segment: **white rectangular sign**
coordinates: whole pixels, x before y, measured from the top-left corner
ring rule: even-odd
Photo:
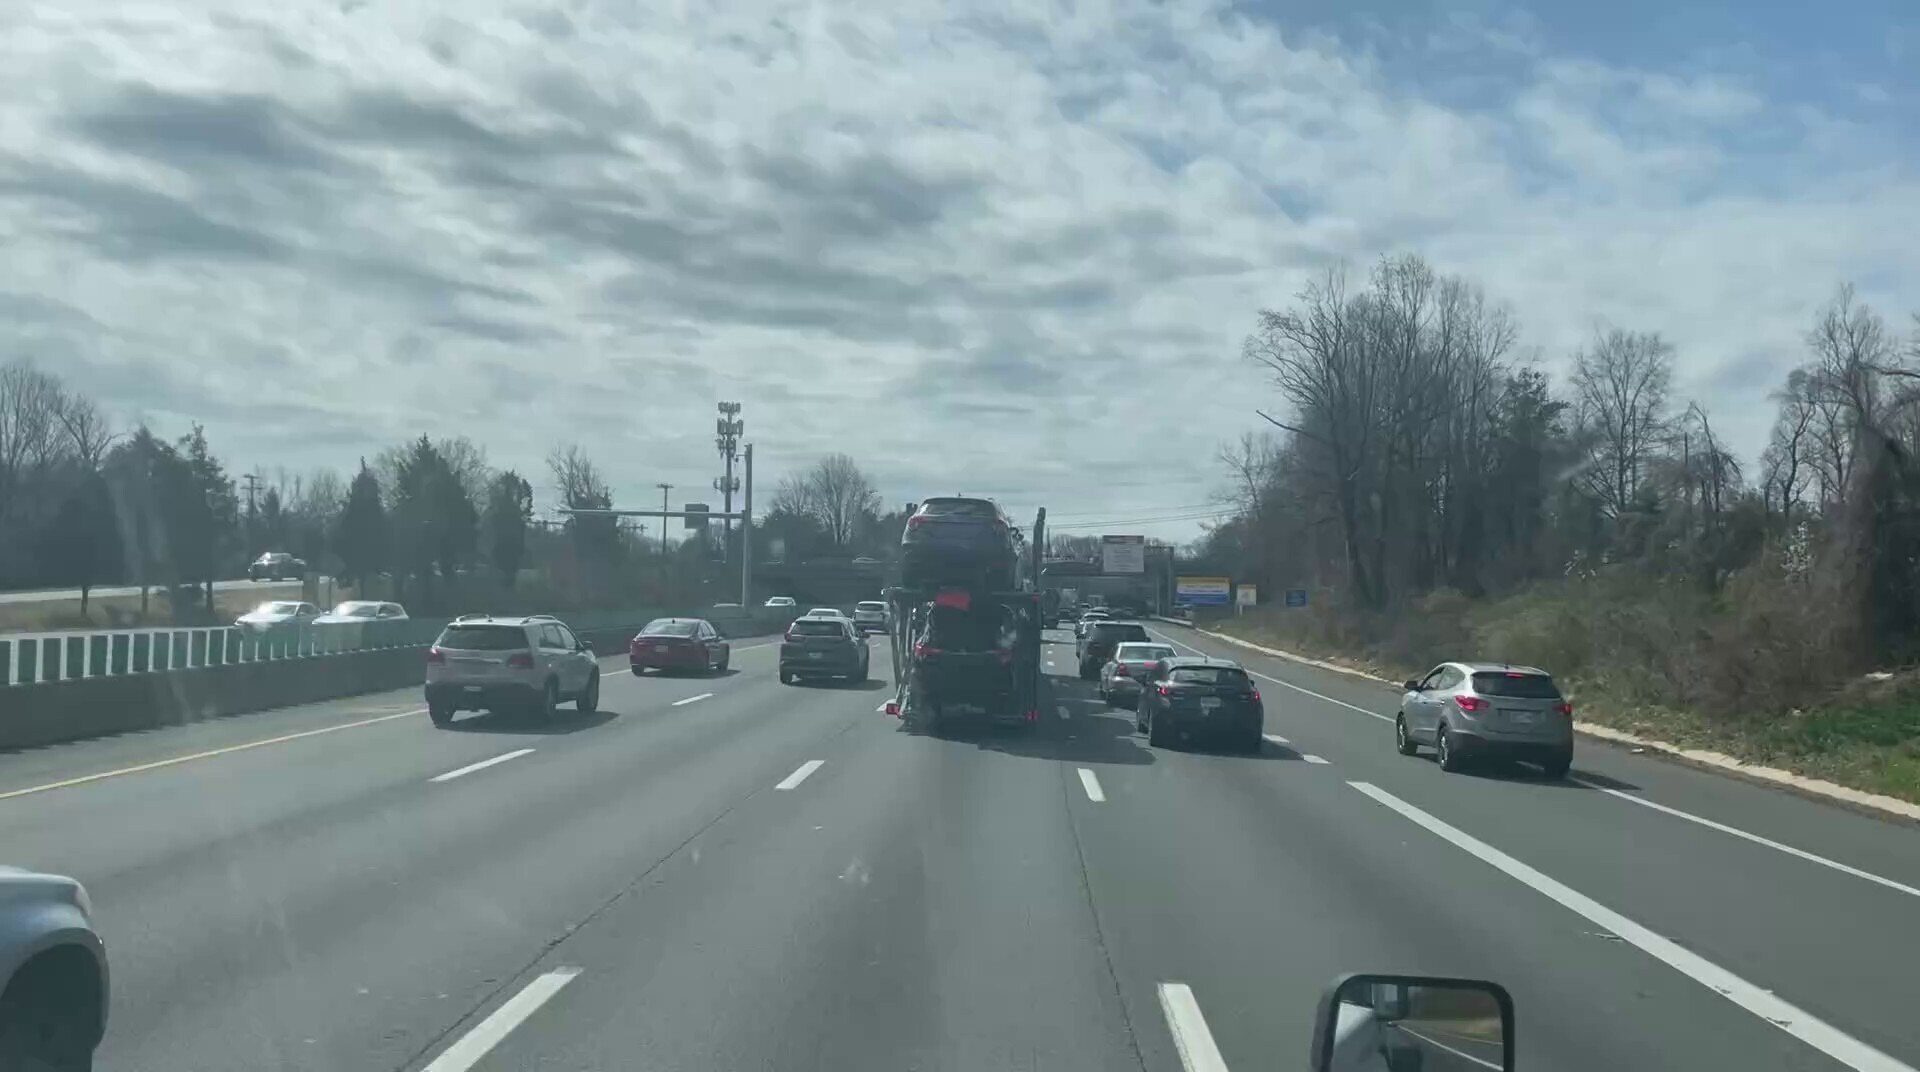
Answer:
[[[1110,574],[1141,574],[1145,572],[1145,537],[1138,535],[1102,535],[1101,540],[1102,572]]]

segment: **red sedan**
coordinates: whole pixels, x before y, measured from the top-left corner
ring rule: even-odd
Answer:
[[[662,618],[649,623],[630,643],[630,665],[634,675],[639,676],[650,668],[662,671],[682,670],[725,671],[730,663],[730,645],[708,620],[693,618]]]

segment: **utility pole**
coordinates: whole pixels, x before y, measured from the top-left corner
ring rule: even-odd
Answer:
[[[253,557],[256,525],[256,507],[255,496],[261,480],[257,473],[249,472],[243,475],[247,497],[247,510],[245,540],[247,545],[246,554],[249,560]]]
[[[753,445],[748,443],[745,448],[744,461],[745,483],[741,514],[741,592],[740,601],[743,607],[751,607],[751,574],[752,550],[751,512],[753,481]]]
[[[731,516],[734,491],[739,490],[739,482],[732,473],[745,423],[738,416],[742,408],[739,402],[721,401],[717,406],[719,416],[716,422],[716,444],[725,466],[724,476],[714,481],[714,488],[723,494],[723,511]],[[731,548],[732,520],[730,516],[723,520],[723,548],[730,554]]]
[[[662,512],[669,511],[668,496],[674,485],[662,482],[655,485],[662,490]],[[668,527],[663,518],[661,536],[661,551],[663,560],[668,551]]]

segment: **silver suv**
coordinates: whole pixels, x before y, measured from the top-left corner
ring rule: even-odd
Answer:
[[[436,726],[447,726],[459,710],[533,710],[546,719],[554,718],[558,704],[571,699],[580,713],[591,713],[597,708],[600,686],[599,668],[591,645],[577,639],[568,627],[548,614],[509,618],[467,614],[445,627],[428,653],[425,689],[430,717]]]
[[[1422,679],[1407,682],[1395,726],[1397,751],[1414,756],[1422,745],[1434,746],[1441,769],[1452,772],[1474,757],[1526,759],[1539,764],[1550,778],[1564,777],[1571,765],[1573,745],[1572,707],[1546,672],[1536,668],[1496,663],[1449,662],[1438,665]]]

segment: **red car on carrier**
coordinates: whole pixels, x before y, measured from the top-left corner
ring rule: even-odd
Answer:
[[[730,663],[730,644],[708,620],[693,618],[661,618],[648,623],[630,642],[630,665],[634,675],[639,676],[649,669],[657,669],[663,672],[677,670],[725,671]]]

